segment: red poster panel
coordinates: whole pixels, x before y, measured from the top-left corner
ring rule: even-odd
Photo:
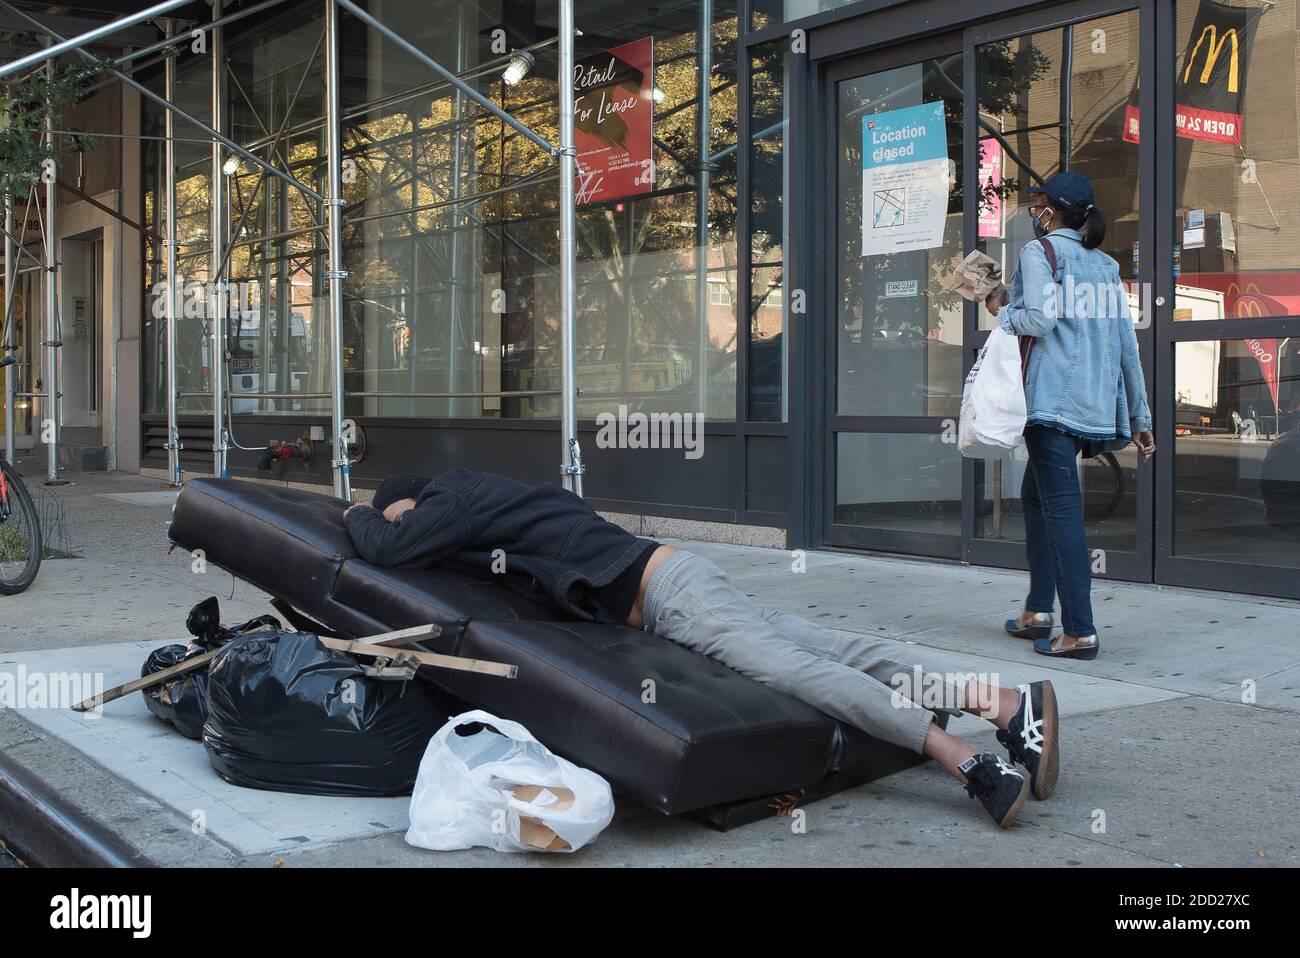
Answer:
[[[1242,145],[1243,119],[1242,114],[1198,109],[1179,103],[1176,108],[1176,134],[1181,137],[1235,145]],[[1125,107],[1124,126],[1121,139],[1131,143],[1139,143],[1140,113],[1136,106],[1130,104]]]
[[[1130,103],[1126,105],[1123,123],[1122,139],[1126,142],[1135,143],[1140,142],[1140,112],[1138,107]]]
[[[653,38],[647,37],[583,59],[575,65],[575,139],[578,169],[576,191],[578,204],[600,202],[652,191],[654,182],[652,155],[653,104]]]

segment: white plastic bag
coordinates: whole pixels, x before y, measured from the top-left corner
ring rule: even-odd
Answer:
[[[998,327],[991,332],[965,382],[961,407],[958,440],[960,454],[967,458],[996,459],[1015,449],[1021,442],[1027,418],[1027,412],[1017,337]]]
[[[406,842],[418,847],[445,850],[483,846],[506,852],[533,851],[572,852],[593,841],[612,819],[614,808],[610,785],[600,776],[552,754],[521,725],[478,709],[453,717],[432,737],[421,762],[411,800]],[[456,735],[455,728],[477,722],[493,727],[468,736]]]

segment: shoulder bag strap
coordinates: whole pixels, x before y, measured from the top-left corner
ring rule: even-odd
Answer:
[[[1034,337],[1022,335],[1019,339],[1019,345],[1021,360],[1022,380],[1027,380],[1027,374],[1029,362],[1035,339]],[[1056,281],[1056,275],[1058,264],[1055,251],[1051,243],[1047,241],[1046,237],[1039,237],[1037,241],[1041,244],[1049,266],[1053,280]]]

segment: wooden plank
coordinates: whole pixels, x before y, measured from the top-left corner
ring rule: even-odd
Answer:
[[[72,706],[73,710],[81,712],[88,711],[98,706],[121,698],[136,691],[157,685],[211,662],[219,650],[213,650],[190,658],[160,671],[131,681],[106,691],[101,696],[94,696]]]
[[[380,634],[363,638],[355,641],[374,646],[388,646],[399,647],[427,639],[437,638],[442,630],[440,626],[433,624],[428,624]]]
[[[492,675],[505,678],[517,678],[517,666],[495,662],[412,650],[402,650],[400,654],[427,666]],[[354,641],[331,639],[320,639],[327,647],[352,654],[388,658],[393,657],[393,646],[371,645],[368,641]]]
[[[366,657],[392,657],[394,649],[440,635],[441,627],[434,624],[428,624],[376,635],[355,641],[317,636],[318,640],[328,648]],[[131,681],[72,706],[75,711],[84,712],[138,691],[152,687],[207,664],[221,650],[213,650],[186,660],[168,668]],[[402,654],[427,666],[511,678],[517,677],[517,666],[495,662],[427,652],[402,650]]]

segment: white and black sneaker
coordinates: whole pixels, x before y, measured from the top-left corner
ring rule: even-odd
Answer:
[[[993,753],[987,752],[980,755],[972,756],[957,766],[967,780],[966,789],[970,797],[980,799],[985,808],[1000,827],[1007,828],[1014,822],[1029,793],[1029,779]]]
[[[997,731],[997,738],[1007,749],[1013,762],[1024,766],[1029,773],[1032,792],[1037,799],[1044,800],[1052,796],[1059,777],[1058,708],[1053,686],[1049,680],[1018,686],[1021,702],[1007,729]]]

